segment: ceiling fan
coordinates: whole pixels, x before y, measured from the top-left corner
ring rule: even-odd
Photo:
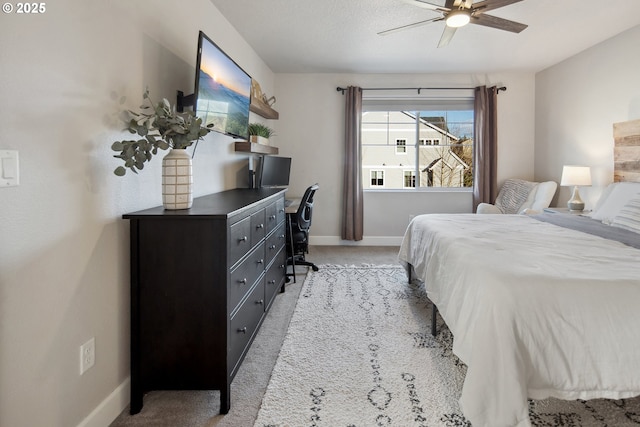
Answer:
[[[519,33],[525,29],[528,25],[486,14],[485,12],[492,10],[522,1],[523,0],[485,0],[473,3],[473,0],[446,0],[444,6],[437,5],[423,0],[402,0],[415,6],[443,13],[441,17],[434,18],[386,30],[378,33],[380,35],[387,35],[392,33],[417,27],[428,24],[432,22],[445,21],[446,25],[437,47],[444,47],[450,42],[457,29],[470,23],[489,27],[512,32]]]

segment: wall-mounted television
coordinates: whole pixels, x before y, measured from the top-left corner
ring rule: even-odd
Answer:
[[[281,157],[266,155],[262,157],[258,177],[258,186],[263,188],[268,187],[285,187],[289,185],[290,170],[291,164],[291,158],[287,157]]]
[[[203,118],[203,126],[214,124],[212,130],[236,137],[248,139],[248,130],[251,93],[251,77],[200,30],[199,36],[194,98],[194,109],[196,116]]]

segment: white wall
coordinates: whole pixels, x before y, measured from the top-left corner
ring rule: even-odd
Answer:
[[[506,73],[491,75],[442,75],[313,74],[276,74],[277,103],[273,106],[280,112],[280,120],[273,123],[278,135],[276,144],[280,149],[280,154],[293,157],[290,194],[302,194],[306,186],[318,181],[320,189],[316,196],[311,240],[312,244],[348,244],[339,238],[341,225],[344,112],[344,97],[335,88],[351,85],[366,87],[435,87],[439,86],[472,87],[484,84],[507,86],[507,92],[500,92],[498,99],[499,170],[498,175],[499,183],[509,177],[532,179],[534,172],[534,73]],[[364,244],[399,244],[411,216],[422,213],[456,213],[472,211],[472,198],[469,192],[424,193],[366,192],[364,200],[365,207]]]
[[[640,118],[640,26],[637,26],[541,72],[536,75],[535,142],[535,177],[539,180],[554,180],[559,183],[563,165],[568,164],[591,166],[593,187],[580,189],[588,210],[593,207],[603,188],[613,180],[613,123]],[[570,188],[560,187],[552,205],[565,206],[570,196]]]
[[[160,159],[156,159],[137,176],[129,173],[122,179],[111,173],[118,163],[109,147],[113,141],[127,137],[116,117],[120,106],[110,93],[127,96],[127,108],[137,108],[146,85],[156,99],[166,97],[175,102],[175,90],[193,91],[198,30],[202,29],[248,72],[259,80],[266,92],[273,92],[274,75],[208,0],[179,1],[127,0],[60,0],[46,3],[47,11],[40,15],[1,14],[0,19],[0,149],[20,151],[20,186],[0,190],[0,426],[53,426],[106,425],[128,404],[129,343],[129,229],[121,214],[161,204]],[[194,161],[196,195],[236,187],[236,175],[246,161],[246,156],[234,154],[231,138],[211,133],[199,146]],[[96,365],[80,377],[79,373],[79,346],[95,336]]]

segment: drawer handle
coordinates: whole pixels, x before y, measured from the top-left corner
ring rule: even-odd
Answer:
[[[256,304],[261,305],[265,304],[264,303],[264,300],[261,299],[261,300],[256,301]]]
[[[247,278],[244,278],[237,281],[240,283],[245,284],[247,283]]]
[[[247,241],[248,240],[247,236],[245,236],[243,237],[237,240],[239,240],[239,242]]]
[[[269,219],[274,220],[276,219],[276,215],[271,215],[269,218]]]
[[[265,260],[261,259],[257,261],[257,264],[262,264],[265,262],[263,261]]]
[[[247,327],[242,327],[244,328],[239,328],[238,331],[238,333],[241,333],[246,334],[247,330]]]
[[[276,280],[269,280],[268,283],[271,284],[275,284],[276,282]]]
[[[279,236],[279,239],[284,239],[285,237],[285,235],[283,234]]]
[[[285,211],[285,209],[281,209],[283,208],[279,209],[280,214],[281,213],[284,213]]]
[[[257,229],[261,229],[264,228],[264,224],[260,224],[256,226]]]
[[[279,267],[281,268],[279,269],[284,269],[285,267],[284,263],[283,265],[282,263]]]
[[[270,246],[270,247],[268,248],[272,250],[276,248],[276,245],[274,244]]]

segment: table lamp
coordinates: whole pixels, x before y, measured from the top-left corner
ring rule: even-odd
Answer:
[[[572,195],[567,204],[570,211],[582,211],[585,205],[579,194],[578,186],[591,186],[591,181],[590,168],[586,166],[578,166],[564,165],[561,180],[561,186],[574,186]]]

